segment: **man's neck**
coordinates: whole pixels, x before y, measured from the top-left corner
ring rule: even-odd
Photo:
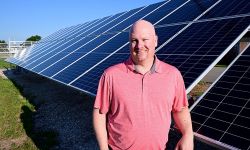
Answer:
[[[152,60],[145,62],[139,62],[135,64],[135,70],[140,73],[143,74],[144,74],[150,71],[152,67],[154,62],[154,57]]]

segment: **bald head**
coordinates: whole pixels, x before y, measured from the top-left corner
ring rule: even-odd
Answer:
[[[140,20],[136,22],[135,22],[130,29],[130,50],[133,62],[137,65],[147,66],[150,69],[152,65],[154,59],[155,49],[156,48],[158,39],[156,35],[154,27],[150,22],[144,20]]]
[[[145,30],[143,29],[148,30],[146,31],[154,36],[155,34],[156,36],[154,25],[149,22],[145,20],[140,20],[136,21],[131,27],[130,30],[130,35],[135,32],[142,30]]]

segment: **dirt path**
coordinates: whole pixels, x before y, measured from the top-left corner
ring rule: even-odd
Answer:
[[[5,79],[7,78],[3,72],[4,71],[6,71],[6,69],[0,69],[0,77],[1,77]]]
[[[3,150],[10,150],[12,145],[15,145],[17,148],[18,146],[23,144],[27,138],[28,137],[23,137],[25,136],[17,138],[16,139],[6,140],[0,140],[0,149]]]

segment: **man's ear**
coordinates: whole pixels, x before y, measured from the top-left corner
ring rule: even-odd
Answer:
[[[158,37],[159,36],[155,35],[155,47],[159,46],[158,45]]]

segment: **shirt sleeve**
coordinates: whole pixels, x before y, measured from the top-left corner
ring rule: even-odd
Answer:
[[[175,113],[177,111],[181,111],[182,109],[183,108],[188,106],[188,102],[186,92],[184,81],[182,76],[180,72],[178,71],[177,70],[176,77],[175,94],[174,102],[172,108],[172,109]]]
[[[97,92],[96,99],[95,98],[94,108],[99,109],[100,113],[105,114],[108,112],[110,105],[110,92],[109,88],[110,90],[109,82],[108,78],[104,72],[100,79]]]

